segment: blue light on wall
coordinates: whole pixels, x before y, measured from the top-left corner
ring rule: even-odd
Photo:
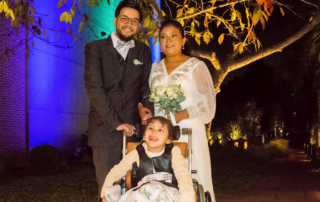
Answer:
[[[65,30],[70,27],[78,37],[77,43],[73,42],[72,36],[63,33],[58,40],[58,33],[47,30],[47,37],[55,44],[66,46],[75,46],[71,49],[62,49],[52,46],[45,42],[34,39],[35,47],[29,60],[29,139],[30,149],[41,144],[49,144],[62,149],[66,149],[75,142],[81,133],[87,130],[88,121],[87,116],[89,108],[89,102],[85,90],[83,78],[84,70],[84,50],[85,42],[89,42],[97,39],[93,35],[101,36],[101,31],[109,34],[115,29],[113,24],[114,12],[120,0],[110,0],[111,6],[105,1],[101,2],[99,7],[88,8],[83,5],[80,12],[90,14],[90,24],[93,29],[94,33],[85,27],[82,33],[78,36],[78,30],[81,19],[80,15],[76,14],[72,24],[58,21],[60,16],[64,11],[70,11],[72,4],[68,0],[64,7],[57,9],[57,1],[34,0],[37,6],[37,12],[46,14],[49,16],[43,16],[46,27],[53,27],[56,29]],[[82,0],[82,4],[86,5],[86,0]]]
[[[53,27],[56,29],[65,30],[70,27],[78,37],[77,43],[73,42],[72,36],[62,34],[58,40],[58,33],[47,30],[47,37],[55,44],[66,46],[75,46],[71,49],[60,49],[40,40],[34,39],[35,47],[29,59],[29,141],[30,149],[42,144],[49,144],[57,147],[61,149],[66,149],[75,142],[81,133],[87,130],[88,121],[87,117],[89,108],[89,101],[85,90],[83,77],[84,73],[84,47],[86,43],[97,39],[94,35],[101,36],[101,32],[105,32],[108,36],[115,28],[113,23],[114,11],[121,0],[110,0],[111,6],[105,1],[99,2],[101,6],[88,8],[83,5],[80,12],[90,14],[90,24],[94,33],[85,27],[79,36],[77,32],[82,18],[76,14],[72,24],[58,21],[60,16],[64,11],[70,11],[72,4],[68,0],[64,7],[57,9],[57,1],[39,0],[35,0],[35,5],[37,5],[37,12],[46,14],[49,16],[42,16],[47,27]],[[151,46],[153,63],[160,60],[160,48],[159,43]],[[86,0],[82,0],[82,4],[86,5]]]
[[[160,45],[158,40],[156,44],[153,44],[153,40],[154,38],[153,36],[150,40],[151,47],[150,45],[150,47],[152,51],[152,60],[153,64],[155,62],[157,62],[161,60],[161,50]],[[159,0],[157,0],[158,5],[159,3],[159,7],[161,10],[161,1]],[[155,18],[155,15],[154,16]]]

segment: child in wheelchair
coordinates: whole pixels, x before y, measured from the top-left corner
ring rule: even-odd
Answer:
[[[186,202],[195,202],[195,194],[193,186],[192,177],[187,167],[185,158],[181,154],[180,148],[172,145],[173,135],[173,127],[170,121],[162,117],[155,117],[148,120],[144,134],[142,143],[137,146],[135,150],[134,150],[124,157],[120,163],[113,168],[107,176],[103,186],[101,196],[104,202],[142,202],[149,201]],[[128,170],[132,171],[132,180],[134,187],[121,196],[121,186],[112,184],[125,176]]]

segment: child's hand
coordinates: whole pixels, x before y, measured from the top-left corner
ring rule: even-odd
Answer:
[[[105,196],[102,198],[102,202],[107,202],[107,200]]]

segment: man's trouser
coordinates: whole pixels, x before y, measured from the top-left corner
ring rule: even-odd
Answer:
[[[115,145],[111,147],[103,148],[105,147],[92,147],[93,153],[93,160],[95,168],[96,173],[96,177],[98,185],[98,195],[100,199],[101,194],[101,190],[107,175],[113,167],[119,163],[122,157],[122,141],[120,141]]]

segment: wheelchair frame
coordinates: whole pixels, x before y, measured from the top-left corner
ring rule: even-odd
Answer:
[[[180,135],[188,135],[188,149],[187,153],[188,159],[188,165],[189,171],[193,174],[197,173],[197,171],[196,170],[192,170],[192,129],[190,128],[184,128],[180,129]],[[203,186],[200,184],[199,184],[197,180],[193,179],[193,184],[197,199],[197,202],[211,202],[210,192],[205,192]],[[124,158],[127,153],[127,146],[126,137],[127,137],[124,132],[123,135],[123,150],[122,148],[123,158]],[[126,190],[125,179],[125,177],[123,178],[124,182],[122,186],[121,185],[122,190],[121,190],[123,195],[124,194]]]

